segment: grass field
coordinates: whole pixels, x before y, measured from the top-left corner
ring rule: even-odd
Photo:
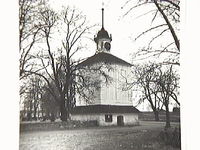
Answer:
[[[139,120],[148,121],[154,121],[155,120],[153,112],[143,112],[139,114]],[[170,112],[170,120],[173,122],[180,122],[180,113]],[[159,112],[159,117],[160,121],[164,121],[167,119],[165,119],[166,117],[166,113],[164,112]]]
[[[164,145],[159,139],[158,136],[161,130],[164,128],[165,124],[164,122],[145,121],[141,121],[140,126],[128,127],[93,127],[82,129],[83,128],[77,129],[68,130],[48,131],[40,131],[22,132],[20,135],[20,150],[179,150],[179,149]],[[180,123],[172,123],[172,126],[178,126]]]

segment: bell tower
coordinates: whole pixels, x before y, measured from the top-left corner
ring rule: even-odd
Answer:
[[[108,33],[104,28],[104,8],[102,8],[102,26],[100,32],[99,30],[97,34],[94,38],[94,40],[97,46],[97,48],[96,53],[103,52],[110,52],[111,46],[112,37],[110,33],[110,36]]]

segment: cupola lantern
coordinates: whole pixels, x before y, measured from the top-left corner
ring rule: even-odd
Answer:
[[[110,36],[108,33],[104,28],[104,8],[102,8],[102,26],[100,31],[98,31],[97,36],[94,37],[94,40],[97,45],[97,49],[96,53],[103,52],[110,52],[111,46],[112,37],[110,33]]]

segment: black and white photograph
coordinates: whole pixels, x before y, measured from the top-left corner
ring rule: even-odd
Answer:
[[[18,0],[16,16],[17,30],[16,34],[18,47],[12,50],[18,53],[14,62],[17,69],[16,77],[17,97],[8,98],[11,93],[4,99],[16,101],[17,114],[13,113],[17,130],[16,149],[23,150],[184,150],[188,148],[186,143],[190,129],[187,124],[198,126],[192,120],[198,112],[184,116],[190,110],[185,107],[183,97],[187,98],[188,105],[194,112],[198,104],[191,101],[192,96],[185,96],[186,92],[181,92],[183,78],[188,84],[195,83],[194,78],[199,78],[197,74],[190,78],[186,76],[189,72],[181,73],[184,66],[188,67],[184,61],[188,61],[187,55],[182,54],[182,48],[184,44],[182,29],[186,19],[182,15],[181,11],[186,8],[180,0],[57,0]],[[15,133],[6,128],[10,136]],[[10,108],[6,107],[6,110],[15,108],[14,104]],[[193,92],[197,91],[197,86]]]
[[[111,0],[95,1],[88,0],[83,2],[79,1],[33,0],[19,0],[19,21],[20,81],[20,131],[19,150],[44,149],[60,150],[89,149],[116,150],[133,149],[137,150],[154,149],[167,149],[176,150],[181,149],[180,105],[179,96],[179,65],[180,45],[179,34],[180,12],[179,0],[142,0],[116,1]]]

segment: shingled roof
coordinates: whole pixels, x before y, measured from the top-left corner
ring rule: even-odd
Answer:
[[[77,106],[73,109],[72,114],[87,114],[102,113],[140,113],[140,111],[136,108],[132,106],[126,106],[110,105],[89,105],[85,106]]]
[[[98,62],[102,62],[110,64],[121,64],[131,66],[133,65],[129,63],[109,53],[103,52],[99,52],[101,53],[98,53],[88,58],[79,64],[80,66],[84,66],[91,65]]]

